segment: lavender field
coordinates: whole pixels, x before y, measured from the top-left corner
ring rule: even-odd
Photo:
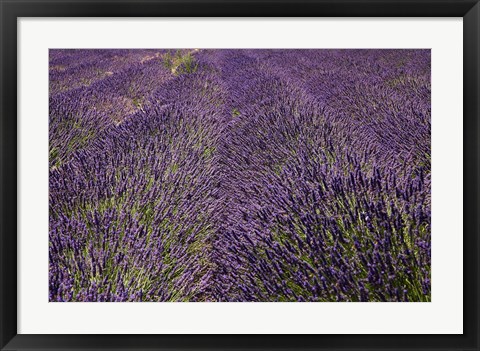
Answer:
[[[431,50],[252,50],[162,49],[158,50],[49,50],[49,301],[419,301],[431,301]]]

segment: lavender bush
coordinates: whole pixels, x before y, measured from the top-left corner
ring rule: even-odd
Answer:
[[[431,297],[431,113],[430,50],[50,50],[49,183],[49,301],[430,301]]]

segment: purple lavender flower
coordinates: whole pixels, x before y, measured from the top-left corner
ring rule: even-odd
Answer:
[[[49,181],[49,301],[429,301],[431,297],[431,81],[430,50],[181,50],[50,50]]]

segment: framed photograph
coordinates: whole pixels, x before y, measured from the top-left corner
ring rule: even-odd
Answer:
[[[477,0],[386,1],[217,1],[37,1],[1,1],[1,208],[0,345],[2,350],[219,349],[479,350],[478,127],[480,6]]]

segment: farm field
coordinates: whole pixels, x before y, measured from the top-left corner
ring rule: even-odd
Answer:
[[[426,302],[431,300],[431,50],[256,50],[234,49],[64,50],[54,49],[49,52],[49,301],[232,301],[253,302],[288,301],[324,302],[347,301],[409,301]]]

